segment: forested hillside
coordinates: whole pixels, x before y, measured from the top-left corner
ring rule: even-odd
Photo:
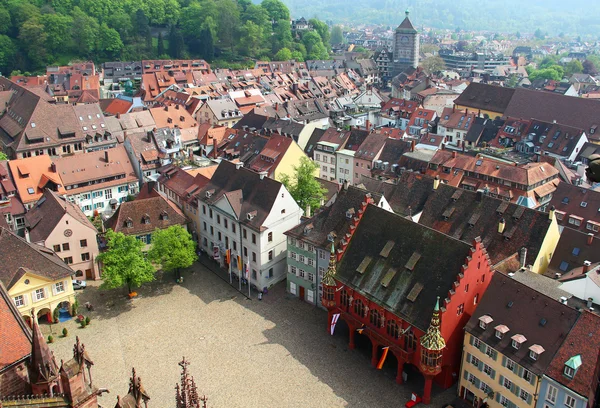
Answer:
[[[0,0],[0,72],[6,76],[14,70],[33,73],[42,70],[49,64],[65,64],[72,60],[92,59],[97,62],[109,60],[136,60],[156,58],[203,58],[217,64],[242,65],[252,63],[249,58],[318,59],[326,58],[329,45],[329,28],[321,21],[313,20],[316,30],[297,37],[292,35],[289,10],[280,0],[265,0],[258,5],[247,0]]]
[[[307,19],[317,15],[321,20],[331,20],[336,23],[344,21],[398,25],[404,17],[404,9],[411,9],[411,19],[415,25],[442,28],[474,30],[490,30],[494,31],[532,33],[538,28],[552,35],[562,33],[576,35],[588,34],[598,38],[600,31],[600,1],[575,0],[568,2],[553,0],[416,0],[369,0],[357,1],[335,0],[284,0],[295,17],[303,16]]]

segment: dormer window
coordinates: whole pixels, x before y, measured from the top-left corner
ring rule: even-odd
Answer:
[[[207,190],[205,194],[206,198],[210,198],[213,195],[214,191],[215,190],[209,190],[208,192]]]
[[[563,374],[568,378],[571,379],[576,375],[578,369],[582,364],[582,362],[581,355],[576,355],[572,357],[565,363]]]
[[[160,216],[160,220],[164,221],[168,221],[168,215],[166,211],[163,211]]]
[[[309,224],[304,227],[304,235],[308,235],[312,230],[314,228],[313,224]]]
[[[334,242],[334,241],[336,237],[336,236],[335,232],[331,231],[333,232],[330,232],[327,236],[328,241],[330,242]]]
[[[355,213],[355,212],[354,208],[351,208],[346,211],[346,216],[348,219],[352,219]]]
[[[133,221],[129,218],[124,222],[124,226],[127,228],[132,228],[133,226]]]
[[[247,213],[247,219],[250,220],[251,220],[257,215],[257,211],[251,211],[253,212]]]
[[[484,315],[479,318],[479,327],[484,330],[486,329],[488,324],[489,324],[494,320],[488,315]]]
[[[505,333],[506,333],[510,330],[509,329],[506,325],[499,325],[495,327],[495,337],[499,339],[502,339]]]
[[[150,224],[150,219],[149,215],[145,214],[142,218],[142,223],[145,224]]]
[[[537,360],[537,359],[545,350],[541,345],[535,344],[529,347],[529,357],[533,360]]]
[[[519,334],[517,334],[511,337],[512,341],[512,346],[515,350],[519,350],[522,344],[527,340],[524,335]]]

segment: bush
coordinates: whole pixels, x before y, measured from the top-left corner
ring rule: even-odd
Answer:
[[[85,328],[86,326],[86,320],[83,320],[79,323],[81,324],[81,328]]]
[[[68,336],[68,332],[67,328],[63,328],[62,332],[63,336],[63,337],[67,337]]]
[[[56,307],[53,312],[53,321],[54,323],[58,323],[59,321],[59,307]]]
[[[48,338],[48,343],[53,343],[54,341],[54,339],[52,335],[49,335]]]
[[[85,318],[85,324],[88,325],[90,324],[90,318],[89,316]]]
[[[79,303],[77,298],[76,296],[74,303],[72,305],[72,316],[78,315],[77,314],[77,312],[79,307]]]

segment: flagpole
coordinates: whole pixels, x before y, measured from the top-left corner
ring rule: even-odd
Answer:
[[[238,256],[238,264],[239,280],[238,278],[239,286],[239,290],[241,293],[241,284],[243,277],[243,269],[242,260],[241,256]]]
[[[227,249],[228,257],[228,268],[229,274],[230,286],[232,283],[232,270],[231,263],[232,265],[231,258],[231,249],[229,248]]]
[[[248,263],[247,265],[247,275],[248,293],[248,297],[251,298],[250,280],[250,268]]]

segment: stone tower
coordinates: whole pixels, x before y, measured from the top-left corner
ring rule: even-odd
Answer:
[[[408,68],[417,68],[419,61],[419,34],[412,24],[409,18],[409,13],[408,9],[405,13],[406,17],[403,21],[397,28],[394,35],[393,64],[393,76],[396,76]]]

